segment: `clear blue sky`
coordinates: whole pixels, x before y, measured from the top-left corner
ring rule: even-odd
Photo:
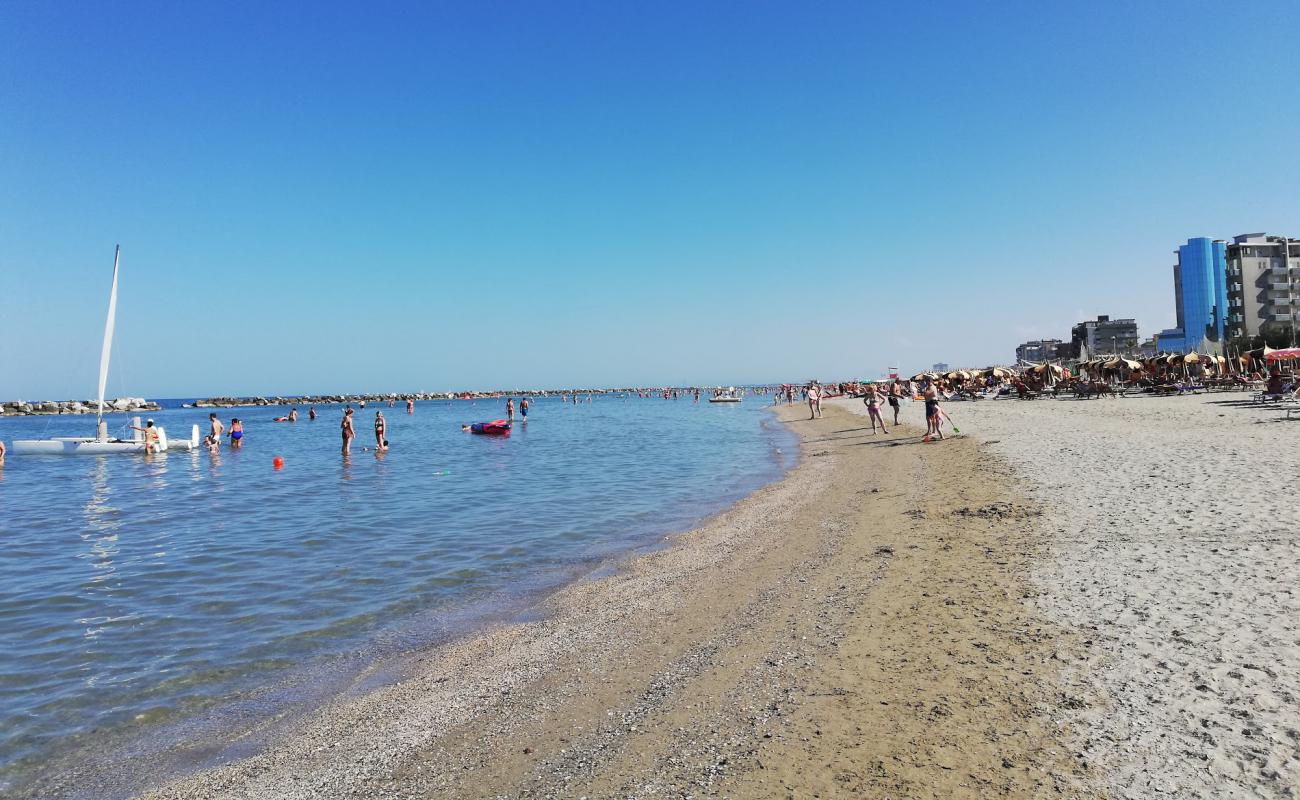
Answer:
[[[1264,230],[1300,235],[1299,25],[1295,3],[923,3],[599,2],[582,3],[2,3],[0,17],[0,399],[91,396],[114,243],[123,244],[122,298],[111,393],[155,396],[582,384],[660,384],[873,376],[894,361],[911,370],[939,361],[975,366],[1007,359],[1025,337],[1063,336],[1082,315],[1136,316],[1144,336],[1172,323],[1171,251],[1188,237]]]

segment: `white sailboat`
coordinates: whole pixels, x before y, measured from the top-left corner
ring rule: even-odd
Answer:
[[[98,388],[96,437],[56,437],[48,439],[14,440],[12,448],[13,454],[37,454],[90,455],[116,453],[145,453],[147,444],[138,430],[132,439],[109,438],[107,424],[104,420],[105,405],[104,401],[116,311],[120,249],[120,244],[115,250],[112,284],[101,354]],[[169,443],[164,430],[159,426],[157,450],[177,449],[188,450],[198,448],[198,425],[193,425],[190,440]],[[134,424],[139,428],[139,421],[137,417]]]

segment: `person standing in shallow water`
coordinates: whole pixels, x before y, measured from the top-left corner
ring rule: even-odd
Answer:
[[[376,441],[376,450],[382,451],[387,449],[386,434],[386,421],[382,414],[382,411],[376,411],[376,416],[374,425]]]
[[[346,408],[343,419],[341,423],[342,449],[342,454],[348,454],[350,451],[350,446],[351,442],[355,436],[355,431],[352,417],[354,409]]]
[[[520,411],[524,422],[527,421],[528,412],[530,404],[528,397],[523,397],[520,402]]]
[[[506,406],[507,418],[510,422],[514,420],[515,412],[514,398],[509,398]]]
[[[313,404],[313,406],[309,407],[309,420],[313,421],[317,418],[317,414],[315,409]]]
[[[242,421],[237,418],[232,418],[228,435],[230,438],[230,445],[233,450],[242,447],[242,441],[244,433]]]
[[[408,414],[413,414],[414,408],[414,402],[413,398],[407,398],[406,403],[406,410]]]
[[[217,417],[216,413],[210,413],[209,417],[210,425],[210,436],[212,440],[217,443],[218,447],[223,437],[224,426]]]

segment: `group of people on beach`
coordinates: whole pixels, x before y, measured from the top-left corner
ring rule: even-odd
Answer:
[[[822,417],[822,400],[831,397],[846,395],[860,396],[867,408],[874,435],[878,427],[882,433],[889,433],[883,413],[884,404],[888,404],[892,411],[894,425],[900,424],[901,403],[904,398],[917,399],[924,401],[927,427],[923,441],[943,439],[942,422],[947,415],[940,405],[941,388],[936,382],[928,380],[917,381],[895,378],[885,387],[870,382],[850,385],[840,384],[832,388],[828,388],[815,379],[810,381],[800,390],[809,407],[810,419]],[[793,404],[796,388],[792,385],[785,385],[774,395],[773,402],[777,403],[784,397],[788,404]]]

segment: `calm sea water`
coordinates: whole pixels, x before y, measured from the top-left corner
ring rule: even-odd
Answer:
[[[134,737],[240,701],[307,669],[408,650],[513,607],[615,555],[691,525],[779,475],[789,466],[794,445],[758,397],[733,405],[604,396],[574,407],[549,398],[535,402],[528,424],[506,439],[465,435],[460,423],[504,416],[504,401],[419,402],[413,415],[385,406],[391,450],[381,455],[359,449],[372,442],[373,404],[357,414],[358,437],[349,460],[338,454],[340,407],[320,407],[317,422],[273,423],[285,408],[221,409],[223,422],[236,415],[246,422],[245,445],[238,451],[71,457],[10,455],[0,475],[0,790],[19,788],[69,749],[94,749],[96,737]],[[94,417],[0,418],[0,439],[88,434]],[[206,420],[207,411],[173,409],[152,415],[175,436]]]

